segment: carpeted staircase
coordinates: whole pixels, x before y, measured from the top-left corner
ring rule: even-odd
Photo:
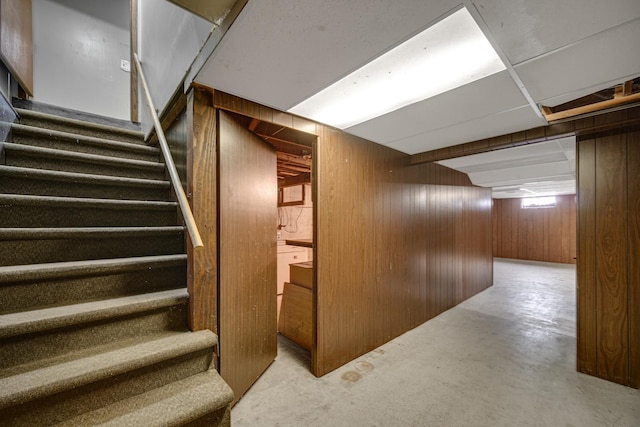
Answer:
[[[230,425],[229,405],[234,395],[212,366],[217,337],[210,331],[189,332],[187,325],[186,261],[183,226],[178,225],[177,203],[170,201],[170,189],[158,148],[146,146],[140,132],[19,109],[20,123],[12,125],[10,141],[0,145],[0,426],[89,425],[148,426],[159,425]]]

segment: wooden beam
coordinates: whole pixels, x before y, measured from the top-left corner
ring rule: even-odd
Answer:
[[[280,161],[284,161],[301,165],[307,166],[311,166],[311,159],[282,152],[277,152],[277,160]]]
[[[633,92],[633,85],[634,81],[632,80],[627,80],[623,85],[623,96],[628,96],[632,94]]]
[[[541,110],[545,117],[549,115],[553,114],[553,111],[551,107],[543,106],[541,106]]]
[[[283,179],[278,181],[278,186],[279,188],[310,183],[311,181],[311,173],[304,173],[292,177]]]
[[[640,101],[640,93],[631,94],[631,95],[615,97],[612,99],[571,109],[550,114],[549,115],[545,114],[545,118],[550,122],[573,117],[614,107],[632,103],[636,101]],[[618,86],[616,89],[616,96],[617,96],[618,90],[622,86]],[[622,88],[619,92],[622,93]]]
[[[248,131],[249,129],[252,133],[254,131],[260,122],[260,120],[253,118],[248,128]]]
[[[283,171],[279,171],[277,175],[278,177],[278,179],[283,179],[292,177],[300,175],[298,173],[294,173]]]
[[[218,278],[218,237],[216,224],[217,200],[217,135],[216,112],[213,106],[212,92],[193,88],[187,94],[187,126],[187,192],[190,196],[192,209],[197,222],[208,225],[201,229],[205,247],[195,251],[191,244],[187,244],[188,261],[187,276],[187,286],[189,293],[189,326],[194,331],[208,329],[216,333],[218,332],[218,292],[217,288]]]
[[[623,85],[616,85],[614,89],[614,99],[621,98],[624,96],[624,89]]]
[[[282,159],[278,159],[277,162],[278,165],[286,166],[299,167],[303,168],[307,170],[310,169],[311,165],[310,163],[302,162],[298,162],[290,160]]]
[[[312,147],[287,140],[278,138],[271,136],[263,134],[256,134],[260,137],[268,141],[268,140],[272,140],[278,142],[292,145],[304,148],[310,151]]]
[[[309,172],[310,168],[305,168],[286,165],[278,164],[277,169],[280,172],[292,172],[296,174],[305,173]]]

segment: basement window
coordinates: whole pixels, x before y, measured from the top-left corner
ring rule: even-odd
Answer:
[[[522,198],[521,206],[523,209],[548,208],[556,207],[556,196],[548,196],[544,197]]]

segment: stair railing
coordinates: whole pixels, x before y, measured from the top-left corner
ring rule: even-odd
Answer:
[[[140,77],[148,105],[154,124],[159,143],[170,177],[171,183],[173,187],[188,231],[194,248],[198,248],[203,247],[203,243],[181,182],[170,151],[167,141],[150,94],[150,92],[137,53],[134,53],[134,61]]]

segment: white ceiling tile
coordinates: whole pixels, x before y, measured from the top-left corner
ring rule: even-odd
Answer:
[[[462,122],[473,120],[481,117],[527,105],[526,100],[511,78],[507,71],[503,71],[469,84],[397,110],[347,129],[346,132],[386,145],[415,135],[419,135]]]
[[[469,177],[474,184],[488,187],[510,185],[542,180],[547,181],[560,177],[564,179],[574,177],[569,162],[565,161],[543,163],[536,165],[521,166],[476,172],[468,173]]]
[[[466,172],[470,172],[482,165],[482,170],[495,168],[492,164],[499,163],[503,163],[518,162],[524,160],[529,161],[527,164],[534,164],[528,160],[541,158],[556,155],[560,155],[567,159],[575,159],[575,136],[555,140],[543,142],[516,147],[460,157],[440,161],[439,163],[451,168]]]
[[[466,173],[474,185],[493,188],[493,198],[516,197],[532,197],[532,193],[555,194],[575,194],[575,137],[567,137],[550,141],[523,146],[445,160],[438,162],[444,166]]]
[[[514,68],[532,97],[538,102],[588,90],[615,82],[620,82],[640,75],[640,55],[631,54],[637,50],[638,39],[640,41],[640,18],[615,28],[604,32],[563,49],[524,63]]]
[[[549,98],[541,99],[537,101],[538,104],[551,107],[566,103],[611,87],[635,76],[635,75],[628,78],[618,78],[604,82],[598,84],[584,89],[573,91]]]
[[[640,56],[634,54],[640,35],[640,0],[463,0],[352,0],[250,0],[197,76],[197,82],[285,111],[294,105],[417,33],[463,4],[476,10],[487,25],[482,25],[512,63],[524,87],[536,102],[552,106],[571,100],[627,79],[640,75]],[[528,129],[546,124],[530,107],[507,73],[503,72],[422,102],[409,106],[349,129],[352,133],[411,154]]]
[[[562,162],[568,161],[564,153],[556,151],[551,153],[505,160],[493,160],[464,167],[463,169],[455,168],[469,174],[476,173],[493,172],[504,169],[517,168],[527,166],[538,165],[547,163]]]
[[[491,32],[513,65],[573,43],[636,18],[640,17],[640,1],[635,0],[479,0],[471,0],[487,24]]]
[[[397,150],[410,154],[414,154],[435,149],[501,135],[544,125],[543,121],[535,114],[529,105],[472,120],[410,137],[386,145]]]
[[[457,0],[438,0],[434,1],[412,0],[397,1],[383,0],[350,1],[338,0],[261,0],[248,3],[196,78],[197,82],[283,110],[287,110],[312,94],[334,82],[385,51],[414,35],[459,5]]]
[[[538,194],[543,196],[546,195],[572,195],[576,194],[576,184],[575,179],[557,179],[559,180],[534,182],[521,185],[503,186],[493,187],[492,196],[494,199],[503,198],[517,198],[534,197]]]

